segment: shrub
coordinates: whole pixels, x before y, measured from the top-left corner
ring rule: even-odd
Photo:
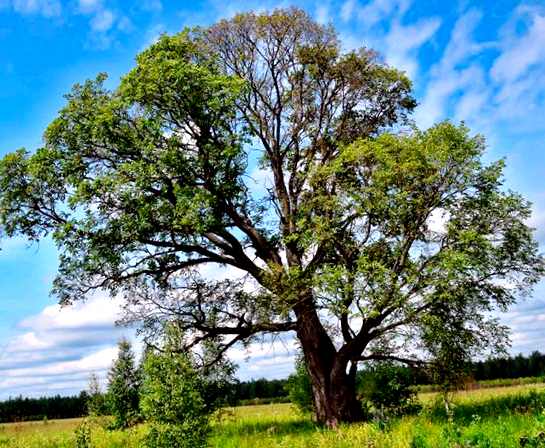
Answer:
[[[105,394],[102,392],[98,376],[94,373],[90,375],[89,379],[87,397],[86,403],[87,407],[87,411],[90,416],[102,416],[108,414],[108,412]]]
[[[174,328],[167,328],[166,340],[161,351],[157,350],[148,350],[144,364],[144,375],[141,393],[141,406],[143,414],[150,421],[150,429],[147,435],[145,443],[148,448],[197,448],[206,446],[209,429],[209,419],[211,411],[203,399],[204,381],[195,369],[190,354],[179,351],[179,346],[176,342],[179,337]]]
[[[373,408],[381,414],[396,416],[415,412],[420,409],[420,405],[418,404],[412,378],[408,370],[392,363],[385,362],[376,364],[365,372],[365,375],[360,376],[362,380],[359,386],[361,398],[368,407]]]
[[[181,424],[160,423],[156,422],[152,424],[144,442],[146,448],[197,448],[207,446],[208,429],[207,425],[201,426],[198,421],[186,421]]]
[[[75,448],[91,448],[91,431],[88,424],[85,420],[75,429]]]
[[[304,413],[312,412],[314,408],[312,389],[311,381],[303,356],[301,355],[296,359],[295,373],[289,376],[285,387],[289,400],[299,408]]]

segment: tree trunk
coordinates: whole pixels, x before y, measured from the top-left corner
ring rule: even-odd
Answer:
[[[312,381],[316,420],[320,423],[332,428],[337,427],[339,423],[345,423],[361,421],[363,417],[361,403],[357,400],[355,382],[355,371],[347,373],[343,370],[342,372],[335,373],[336,368],[329,372],[319,372],[309,365],[309,371],[314,372],[311,375]]]
[[[320,321],[312,301],[306,300],[301,302],[294,308],[298,323],[297,334],[302,346],[312,385],[316,420],[321,424],[334,428],[340,423],[360,421],[363,417],[361,405],[357,399],[355,386],[356,370],[353,365],[347,373],[348,360],[342,359]]]

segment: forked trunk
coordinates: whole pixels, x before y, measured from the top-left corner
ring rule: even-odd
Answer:
[[[355,372],[346,373],[345,371],[335,373],[335,370],[327,372],[320,372],[314,369],[309,364],[309,370],[313,372],[312,376],[313,396],[316,415],[316,420],[320,423],[332,428],[337,427],[339,423],[344,423],[361,421],[363,417],[361,403],[357,400],[355,382]]]
[[[360,421],[363,417],[361,405],[357,399],[355,383],[356,371],[353,367],[347,372],[348,361],[340,357],[329,336],[322,325],[311,300],[299,302],[295,310],[298,320],[297,334],[302,346],[312,384],[316,421],[329,427],[336,427],[339,423]]]

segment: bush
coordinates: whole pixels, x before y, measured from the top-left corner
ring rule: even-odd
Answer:
[[[141,393],[141,406],[143,414],[150,421],[150,429],[145,441],[147,448],[197,448],[206,446],[209,429],[209,418],[212,410],[207,406],[203,398],[204,384],[204,379],[195,369],[191,358],[188,353],[179,352],[177,341],[179,337],[174,328],[167,328],[166,341],[161,351],[148,351],[143,365],[144,375]]]
[[[88,415],[93,416],[93,417],[107,415],[108,411],[105,394],[101,390],[99,379],[97,375],[93,373],[89,378],[87,397],[86,402]]]
[[[181,424],[153,423],[144,441],[146,448],[197,448],[207,446],[207,441],[208,429],[207,425],[201,426],[198,421],[186,421]]]
[[[303,413],[313,412],[314,408],[312,389],[311,380],[303,356],[301,355],[296,359],[295,373],[289,376],[285,387],[289,400],[299,408]]]
[[[416,393],[410,372],[406,369],[391,363],[384,362],[375,365],[360,376],[361,381],[359,387],[361,399],[373,411],[381,413],[379,414],[397,416],[418,411],[420,408],[416,398]]]
[[[75,429],[75,448],[91,448],[91,432],[88,424],[85,420]]]

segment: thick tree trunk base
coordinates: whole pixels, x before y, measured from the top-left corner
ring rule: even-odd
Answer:
[[[313,389],[315,409],[315,418],[318,423],[330,428],[336,428],[341,423],[351,423],[363,421],[364,416],[361,404],[356,396],[355,382],[351,375],[345,374],[340,377],[338,376],[331,381],[326,382],[326,387],[313,383]]]

